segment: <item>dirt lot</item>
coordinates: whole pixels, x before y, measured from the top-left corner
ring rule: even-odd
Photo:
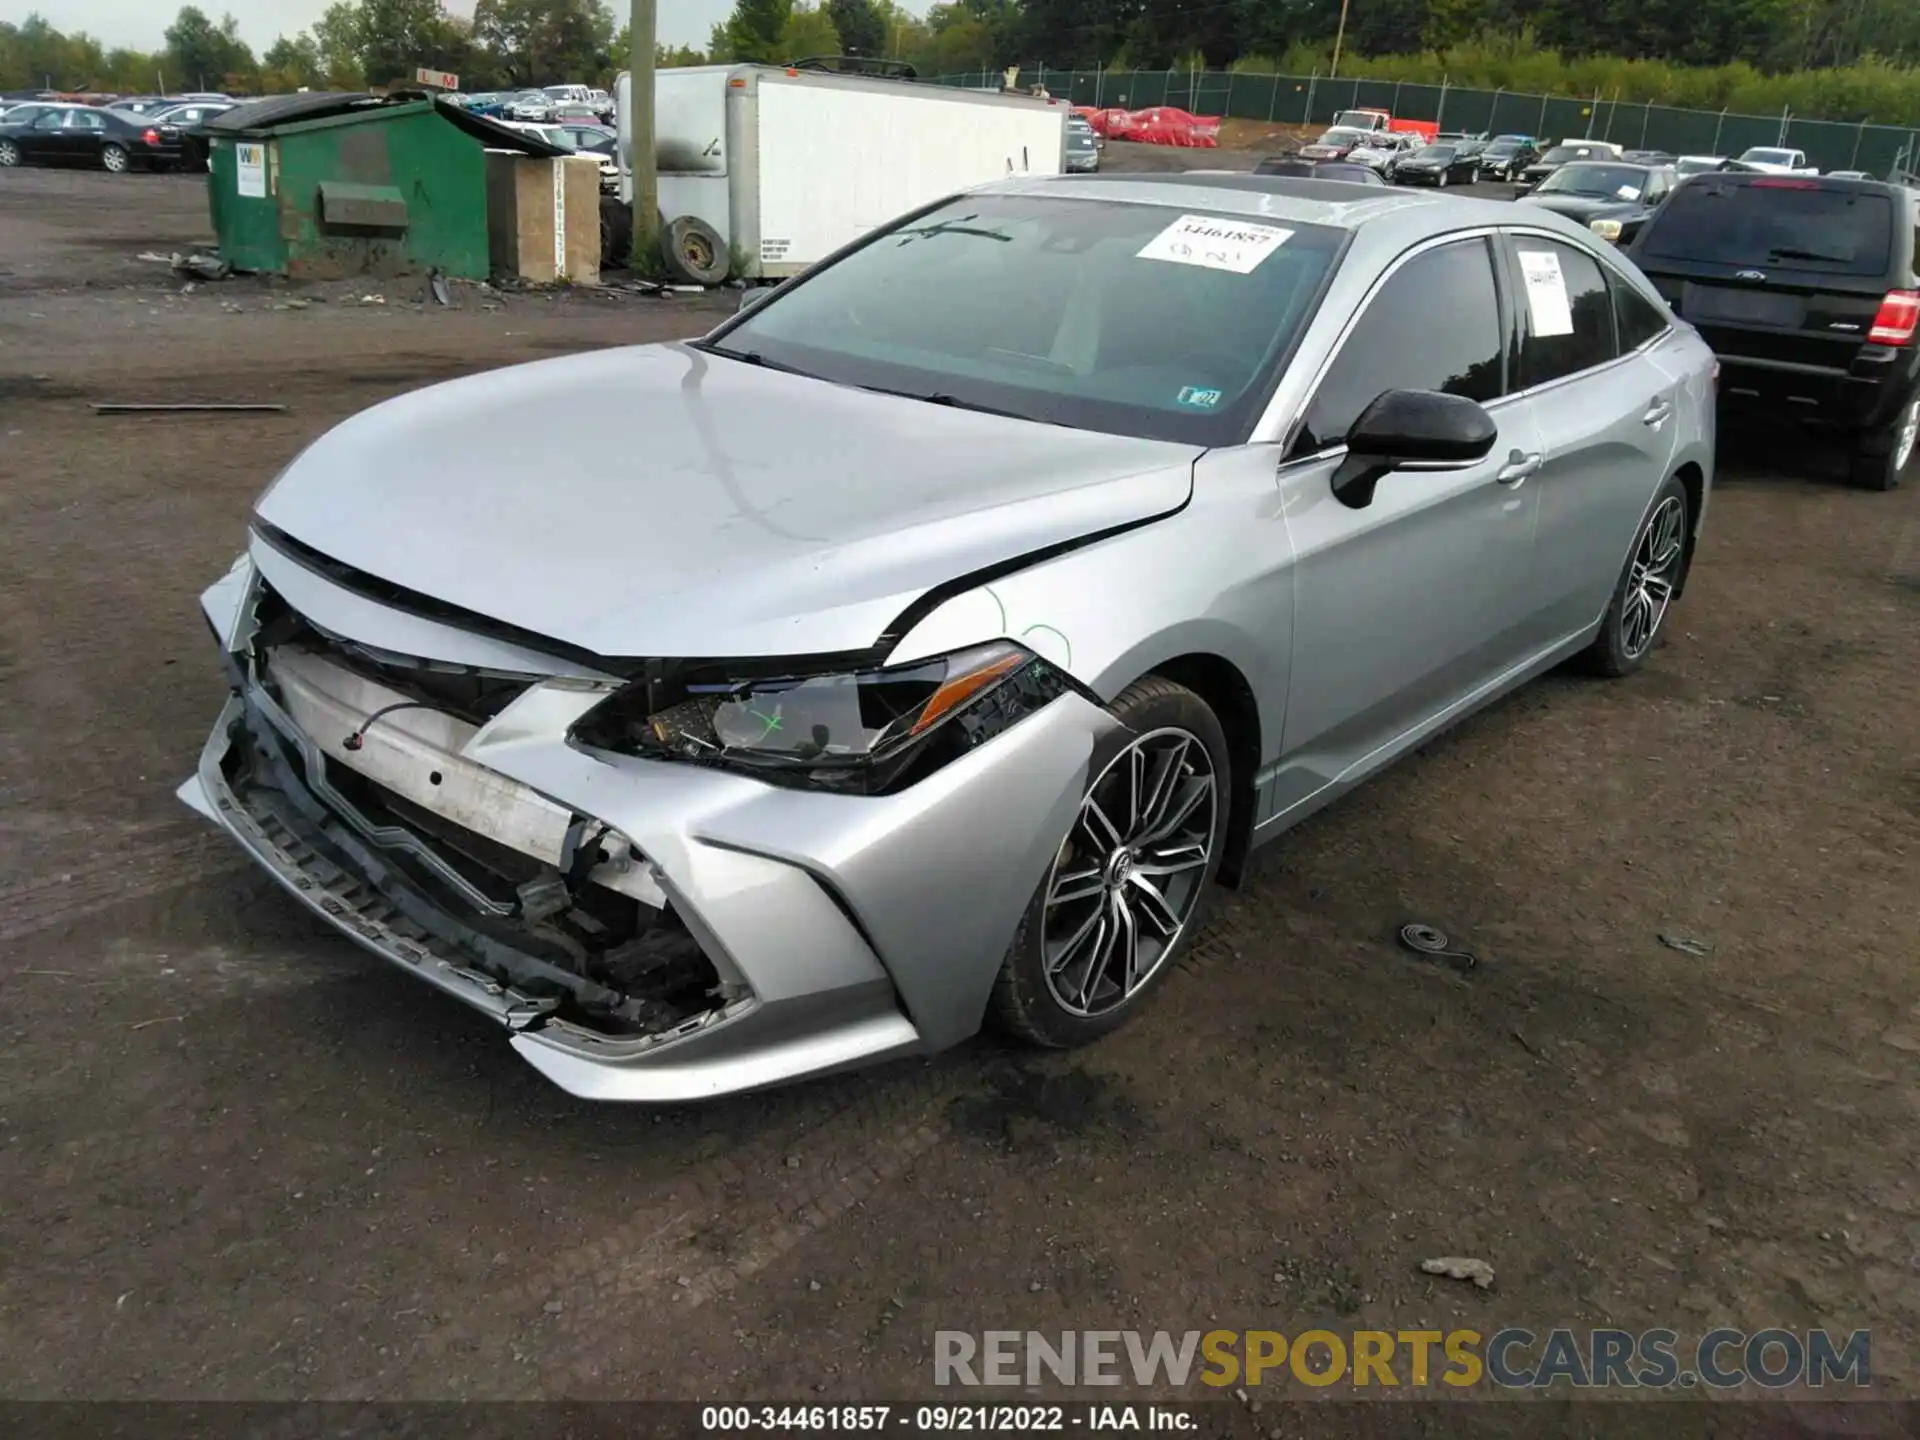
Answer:
[[[1777,435],[1735,436],[1692,585],[1650,670],[1621,685],[1552,675],[1455,732],[1263,854],[1149,1015],[1095,1050],[1043,1059],[984,1040],[936,1060],[691,1111],[589,1108],[544,1085],[481,1020],[321,930],[175,802],[222,694],[195,595],[236,553],[251,498],[306,441],[373,399],[476,368],[702,330],[721,302],[459,291],[448,310],[395,286],[380,306],[239,280],[192,291],[137,255],[201,238],[204,203],[190,179],[0,174],[0,1136],[0,1395],[16,1398],[927,1397],[935,1329],[1626,1327],[1871,1327],[1877,1392],[1920,1390],[1920,923],[1920,484],[1879,496],[1841,485],[1837,460]],[[269,418],[97,419],[88,400],[277,399],[291,408]],[[1441,925],[1483,958],[1465,978],[1397,951],[1393,931],[1413,918]],[[1489,1293],[1419,1274],[1431,1255],[1484,1256],[1499,1277]],[[1664,947],[1662,932],[1710,943],[1700,956]]]

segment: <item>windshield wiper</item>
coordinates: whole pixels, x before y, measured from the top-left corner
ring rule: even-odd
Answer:
[[[1849,263],[1852,257],[1848,256],[1839,256],[1792,247],[1773,247],[1768,252],[1768,258],[1776,259],[1800,260],[1821,263],[1842,264]]]
[[[894,232],[903,246],[915,239],[944,235],[963,235],[990,239],[1010,244],[1014,237],[1004,233],[968,225],[960,221],[944,221],[932,225],[907,228]]]
[[[818,379],[810,372],[796,366],[768,358],[756,351],[742,351],[703,341],[689,341],[689,348],[759,367]]]
[[[1028,419],[1033,418],[1016,411],[964,400],[945,392],[923,393],[883,391],[879,393],[893,394],[931,404],[1011,418]]]

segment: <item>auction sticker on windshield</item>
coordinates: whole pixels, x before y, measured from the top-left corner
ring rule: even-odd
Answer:
[[[1519,253],[1534,335],[1543,338],[1573,334],[1575,329],[1565,280],[1557,255],[1551,252],[1521,248]]]
[[[1197,215],[1183,215],[1140,249],[1135,257],[1249,274],[1294,234],[1293,230],[1254,223]]]

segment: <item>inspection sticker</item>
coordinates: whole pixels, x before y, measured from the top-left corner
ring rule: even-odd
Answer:
[[[266,148],[263,144],[251,143],[240,143],[235,146],[237,166],[237,193],[240,197],[253,198],[266,198]]]
[[[1521,248],[1519,253],[1534,335],[1543,338],[1573,334],[1574,326],[1565,279],[1557,255],[1552,252]]]
[[[1183,215],[1139,250],[1136,257],[1248,274],[1294,234],[1292,230],[1249,222],[1197,215]]]
[[[1216,388],[1186,386],[1180,390],[1175,402],[1186,407],[1210,410],[1217,407],[1223,399],[1223,391]]]

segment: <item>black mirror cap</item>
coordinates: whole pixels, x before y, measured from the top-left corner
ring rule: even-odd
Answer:
[[[1391,390],[1379,395],[1357,418],[1348,436],[1348,452],[1401,465],[1408,463],[1468,464],[1484,458],[1492,449],[1499,433],[1494,419],[1479,403],[1464,397],[1433,391]]]
[[[1332,476],[1332,492],[1346,506],[1357,509],[1371,505],[1378,482],[1403,465],[1418,464],[1447,468],[1469,465],[1488,456],[1499,434],[1493,417],[1478,403],[1464,397],[1429,391],[1395,390],[1382,393],[1359,415],[1347,437],[1348,453]]]

